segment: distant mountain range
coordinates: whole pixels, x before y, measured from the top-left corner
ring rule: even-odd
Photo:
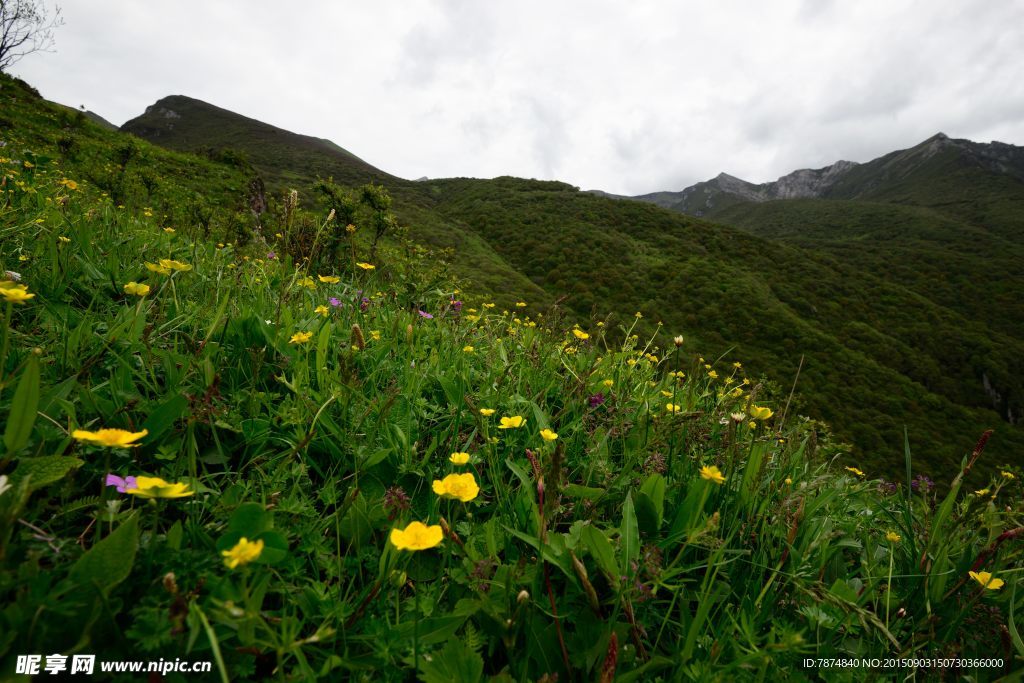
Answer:
[[[984,144],[937,135],[916,146],[864,163],[841,161],[821,169],[796,171],[770,183],[754,184],[725,174],[683,190],[623,198],[581,191],[567,184],[507,178],[405,180],[384,172],[330,141],[301,135],[180,95],[159,100],[121,130],[175,150],[246,159],[246,171],[263,179],[272,194],[295,188],[309,201],[314,180],[330,177],[342,185],[384,184],[394,199],[394,209],[414,240],[452,250],[451,268],[502,304],[527,299],[534,311],[561,300],[561,311],[581,323],[612,312],[631,323],[634,310],[644,313],[636,332],[686,335],[687,349],[744,361],[748,370],[789,387],[803,362],[797,389],[800,411],[827,421],[838,434],[851,442],[862,464],[897,477],[903,470],[903,428],[907,428],[914,453],[925,470],[953,469],[984,428],[997,430],[986,456],[988,468],[1024,453],[1024,271],[1024,148],[998,143]],[[614,317],[606,329],[618,335]]]

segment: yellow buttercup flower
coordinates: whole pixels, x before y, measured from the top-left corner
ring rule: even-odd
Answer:
[[[463,502],[468,502],[476,498],[479,493],[479,487],[472,472],[463,474],[452,474],[448,475],[442,480],[434,480],[432,486],[434,492],[442,497],[451,498],[455,498]]]
[[[517,415],[513,416],[500,418],[500,422],[499,429],[519,428],[524,425],[525,420],[522,416]]]
[[[125,293],[141,297],[146,296],[151,291],[151,287],[146,284],[142,284],[132,281],[125,284],[123,288]]]
[[[753,405],[748,411],[751,418],[759,420],[766,420],[773,416],[773,412],[770,408]]]
[[[708,372],[708,376],[712,379],[717,379],[718,375],[716,371],[715,370],[711,370]]]
[[[9,281],[0,282],[0,296],[8,303],[23,303],[35,296],[35,294],[29,293],[26,286]]]
[[[479,411],[481,415],[487,417],[491,416],[496,412],[495,409],[485,408],[481,408]]]
[[[609,388],[613,386],[614,384],[614,380],[612,379],[606,379],[602,381],[602,385]]]
[[[163,227],[163,231],[168,234],[173,234],[176,232],[174,228],[169,227],[165,227],[164,229]]]
[[[336,284],[340,282],[340,277],[336,276],[331,276],[319,275],[318,278],[321,282],[329,284]]]
[[[389,537],[390,542],[399,550],[417,551],[432,548],[440,544],[443,537],[441,525],[434,525],[428,526],[418,521],[413,521],[405,529],[393,528]]]
[[[1013,473],[1006,471],[1001,471],[1001,476],[1005,478],[1010,480],[1015,479],[1015,475]]]
[[[127,493],[145,498],[176,498],[194,495],[195,492],[190,490],[188,484],[182,482],[172,483],[157,477],[137,476],[136,481],[136,488],[126,489]]]
[[[368,263],[364,262],[360,262],[355,265],[364,270],[370,271],[375,269],[375,265]]]
[[[667,403],[665,407],[666,411],[672,413],[676,413],[681,410],[681,406],[677,404]]]
[[[713,466],[703,466],[700,471],[701,478],[708,480],[720,485],[724,483],[726,479],[717,466],[711,465]]]
[[[247,564],[259,558],[264,547],[264,540],[258,540],[254,542],[249,541],[246,537],[242,537],[235,546],[228,550],[221,551],[221,554],[224,558],[225,565],[230,569],[234,569],[241,565]]]
[[[464,465],[468,463],[470,459],[470,454],[466,452],[453,452],[449,458],[450,462],[456,465]]]
[[[305,331],[301,331],[292,335],[289,341],[290,344],[303,344],[309,342],[312,337],[312,332]]]
[[[981,489],[973,491],[975,495],[979,496],[983,496],[987,495],[990,491],[990,489],[988,488],[983,488]]]
[[[864,477],[865,473],[857,468],[848,466],[844,469],[859,477]]]
[[[901,536],[893,531],[888,531],[886,534],[886,540],[892,543],[897,543],[901,541]]]
[[[466,353],[474,353],[475,349],[472,345],[467,345],[463,347],[462,351]]]
[[[108,447],[132,447],[140,445],[137,441],[148,434],[148,430],[144,429],[139,432],[132,432],[121,429],[102,429],[95,431],[77,429],[72,432],[72,437],[77,440]]]
[[[580,340],[585,340],[589,339],[590,335],[582,330],[577,329],[573,329],[573,333],[576,338]]]
[[[319,315],[326,316],[329,314],[329,308],[324,305],[319,305],[314,309],[314,313]]]
[[[558,439],[558,434],[550,429],[546,428],[540,431],[541,437],[546,441],[554,441]]]
[[[162,275],[168,275],[171,273],[171,269],[162,265],[146,262],[145,267],[150,271]]]
[[[186,263],[171,259],[160,259],[159,264],[162,268],[183,272],[192,270],[192,266]]]
[[[305,287],[311,289],[315,289],[316,285],[313,279],[308,276],[304,276],[296,281],[297,286]]]
[[[1004,581],[998,578],[994,578],[992,574],[988,572],[979,572],[969,571],[969,576],[980,584],[985,588],[989,590],[998,590],[1004,586]]]

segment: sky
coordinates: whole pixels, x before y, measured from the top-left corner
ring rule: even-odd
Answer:
[[[504,175],[561,180],[585,188],[629,195],[682,188],[724,172],[754,182],[766,182],[798,168],[818,168],[842,159],[862,162],[915,144],[940,131],[953,137],[1024,144],[1024,0],[862,0],[568,1],[400,0],[373,2],[304,0],[288,3],[259,0],[66,0],[60,4],[65,23],[56,33],[56,53],[30,55],[10,69],[52,100],[89,109],[119,125],[167,94],[187,95],[298,133],[328,138],[380,169],[405,178]]]

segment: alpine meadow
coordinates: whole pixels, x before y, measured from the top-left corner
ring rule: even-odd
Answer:
[[[77,656],[95,655],[95,680],[534,682],[860,680],[1013,681],[1024,668],[1024,466],[1024,147],[937,135],[872,160],[843,161],[757,184],[724,174],[685,189],[626,196],[556,181],[516,177],[400,179],[327,139],[301,135],[185,95],[164,96],[122,126],[46,99],[26,79],[0,75],[0,681],[87,677],[71,668]]]

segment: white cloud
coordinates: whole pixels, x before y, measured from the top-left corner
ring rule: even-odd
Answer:
[[[329,138],[378,167],[404,177],[515,175],[559,179],[584,187],[631,194],[682,187],[724,171],[754,181],[770,180],[796,168],[821,166],[841,158],[864,161],[942,131],[956,137],[1024,143],[1024,3],[882,0],[842,3],[817,0],[617,3],[602,1],[488,3],[468,0],[352,4],[315,0],[289,5],[277,2],[74,0],[62,4],[67,24],[57,32],[57,55],[32,55],[12,69],[52,99],[92,110],[120,124],[166,94],[185,94],[297,132]]]

